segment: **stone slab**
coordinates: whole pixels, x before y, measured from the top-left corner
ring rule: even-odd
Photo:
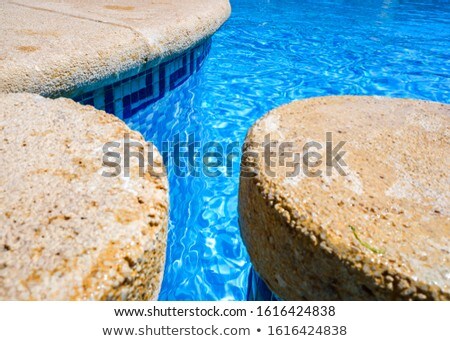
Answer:
[[[146,1],[141,0],[125,1],[78,1],[74,0],[54,1],[34,1],[20,0],[0,2],[0,92],[30,92],[52,97],[56,97],[91,83],[99,81],[137,67],[148,61],[157,61],[181,52],[210,36],[220,27],[230,14],[230,6],[228,0]]]
[[[284,299],[295,300],[391,300],[450,300],[450,160],[449,156],[450,132],[450,105],[423,101],[374,97],[337,96],[314,98],[291,103],[271,111],[258,121],[248,132],[241,171],[249,170],[257,175],[252,177],[240,177],[239,205],[241,232],[255,268],[277,295]],[[273,158],[274,166],[268,173],[262,145],[268,133],[273,141],[293,143],[292,152],[304,155],[303,145],[311,141],[319,142],[322,147],[311,149],[322,157],[322,164],[309,171],[323,171],[319,176],[311,176],[302,172],[290,177],[293,167],[280,158]],[[333,149],[343,140],[344,144],[345,177],[335,171],[329,176],[325,172],[326,132],[332,132]]]
[[[68,99],[53,100],[30,94],[0,94],[0,145],[2,172],[0,176],[0,300],[138,300],[157,299],[162,279],[165,259],[168,212],[168,186],[166,177],[152,176],[148,173],[140,178],[137,161],[131,163],[130,176],[103,177],[103,144],[112,141],[121,142],[128,133],[133,141],[145,142],[140,134],[130,130],[120,119],[88,106],[82,106]],[[162,161],[156,149],[150,145],[157,160]]]

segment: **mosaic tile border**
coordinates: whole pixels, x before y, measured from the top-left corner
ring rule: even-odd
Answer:
[[[82,93],[72,97],[73,100],[82,104],[91,105],[100,110],[103,110],[124,120],[130,117],[147,106],[163,98],[169,91],[173,90],[183,84],[191,75],[200,70],[211,48],[211,40],[210,38],[180,55],[174,57],[155,66],[153,62],[149,62],[139,68],[134,70],[119,78],[103,81],[96,86],[89,86],[95,90],[79,91]]]

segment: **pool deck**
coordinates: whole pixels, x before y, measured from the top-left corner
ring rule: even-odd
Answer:
[[[228,0],[167,0],[163,2],[157,1],[97,1],[77,0],[51,1],[20,0],[0,2],[0,92],[30,92],[52,97],[57,97],[85,85],[122,73],[139,66],[148,61],[158,62],[171,55],[180,53],[210,36],[228,19],[231,10]]]

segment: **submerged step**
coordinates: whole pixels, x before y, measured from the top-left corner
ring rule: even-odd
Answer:
[[[168,213],[168,187],[164,169],[140,174],[136,156],[130,162],[128,177],[123,167],[126,155],[120,153],[126,135],[135,144],[140,143],[146,152],[151,151],[156,164],[163,162],[155,147],[147,145],[140,134],[131,130],[120,119],[88,106],[83,106],[68,99],[53,100],[30,94],[0,94],[0,128],[3,172],[1,176],[0,227],[0,299],[26,300],[157,299],[161,284],[165,260]],[[118,155],[122,158],[120,172],[112,175],[113,161],[118,161]],[[119,154],[109,154],[110,158],[105,159],[105,151]]]
[[[446,300],[450,299],[450,201],[449,197],[450,189],[448,149],[450,118],[450,106],[434,102],[376,97],[335,96],[315,98],[294,102],[269,112],[249,130],[244,147],[241,168],[239,203],[241,232],[255,269],[279,298],[290,300]]]

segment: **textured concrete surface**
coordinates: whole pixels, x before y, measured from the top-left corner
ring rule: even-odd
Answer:
[[[257,175],[251,178],[241,177],[239,199],[241,232],[254,266],[270,287],[283,299],[332,300],[446,300],[450,299],[450,185],[449,168],[450,106],[431,102],[373,97],[343,97],[317,98],[295,102],[269,112],[249,130],[246,142],[256,143],[245,147],[241,169],[255,171]],[[293,142],[293,151],[301,154],[303,145],[310,140],[323,143],[323,149],[312,149],[324,157],[326,132],[333,132],[333,148],[341,141],[348,141],[343,145],[346,176],[339,176],[335,170],[331,176],[306,177],[303,173],[292,178],[285,175],[293,169],[289,164],[278,164],[271,169],[277,172],[275,178],[264,172],[264,159],[252,156],[253,151],[263,155],[262,143],[267,133],[280,142]],[[323,164],[311,170],[323,170],[326,162],[323,158]]]
[[[29,92],[55,97],[73,90],[79,87],[137,67],[147,61],[158,61],[170,55],[178,53],[210,36],[220,27],[230,14],[230,6],[228,0],[185,0],[147,1],[141,0],[101,1],[74,0],[53,1],[19,0],[0,2],[0,92]]]
[[[157,299],[164,269],[168,207],[166,178],[151,176],[139,177],[137,162],[131,162],[131,177],[109,178],[102,176],[102,148],[104,143],[110,141],[123,141],[124,133],[130,133],[130,138],[144,143],[142,136],[126,127],[119,119],[88,106],[82,106],[68,99],[53,100],[30,94],[0,94],[0,144],[2,171],[0,178],[0,299],[39,300]]]

